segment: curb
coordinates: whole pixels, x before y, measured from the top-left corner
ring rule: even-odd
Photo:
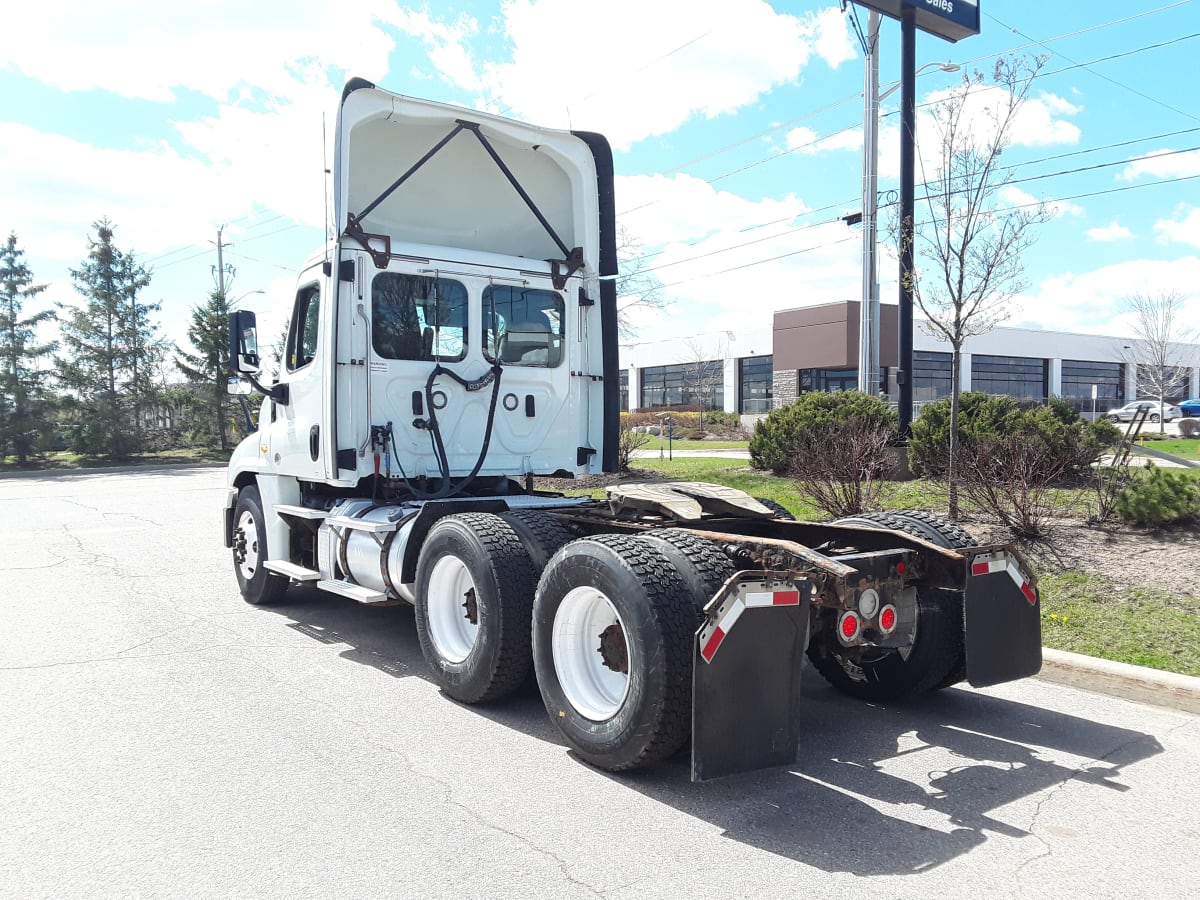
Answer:
[[[1043,664],[1038,679],[1115,697],[1200,715],[1200,678],[1131,665],[1043,647]]]

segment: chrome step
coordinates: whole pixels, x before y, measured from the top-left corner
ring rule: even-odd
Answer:
[[[321,577],[319,571],[307,568],[285,560],[266,560],[263,564],[267,570],[286,576],[294,581],[303,582],[316,581]]]
[[[326,519],[326,524],[335,528],[347,528],[373,534],[382,534],[397,531],[398,523],[385,521],[381,522],[343,516],[338,516]]]
[[[325,510],[286,504],[276,504],[274,507],[275,512],[282,516],[290,516],[295,518],[308,519],[323,519],[328,517],[329,513]]]
[[[317,582],[317,588],[346,597],[367,605],[393,602],[387,595],[367,587],[340,580],[322,580]]]

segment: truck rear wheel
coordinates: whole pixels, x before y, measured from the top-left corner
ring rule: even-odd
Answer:
[[[415,615],[417,631],[423,653],[436,683],[448,695],[464,703],[478,703],[496,699],[518,688],[530,670],[530,618],[535,579],[529,558],[513,529],[496,514],[468,513],[447,516],[434,523],[422,546],[417,564]]]
[[[520,539],[528,554],[533,565],[535,577],[539,577],[552,556],[563,546],[573,539],[571,533],[554,517],[544,512],[526,509],[506,511],[500,515],[512,528]]]
[[[962,680],[965,675],[962,602],[961,594],[948,591],[933,591],[918,586],[916,623],[911,646],[906,650],[843,647],[832,627],[823,628],[810,642],[808,655],[814,666],[834,687],[849,695],[868,700],[896,700],[947,687]],[[833,524],[860,526],[900,531],[948,548],[969,546],[975,543],[965,530],[930,513],[929,512],[866,513],[838,520]]]
[[[289,580],[266,569],[263,564],[269,558],[266,538],[265,521],[260,493],[256,485],[251,484],[240,489],[234,515],[234,529],[232,537],[234,568],[240,591],[246,602],[255,605],[269,605],[279,602],[288,588]]]
[[[713,542],[685,530],[672,528],[646,532],[638,535],[638,539],[649,543],[665,554],[691,590],[698,610],[702,610],[705,605],[736,571],[736,566]]]
[[[692,593],[666,555],[649,542],[622,535],[603,535],[576,540],[559,551],[546,567],[538,587],[533,616],[533,659],[539,685],[549,716],[572,748],[587,762],[610,771],[630,769],[664,759],[680,748],[690,736],[692,643],[698,617]]]

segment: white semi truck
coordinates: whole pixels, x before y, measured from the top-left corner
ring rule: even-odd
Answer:
[[[984,686],[1034,674],[1041,665],[1040,613],[1035,581],[1020,554],[1010,546],[976,546],[964,531],[924,513],[873,514],[833,523],[800,523],[738,491],[698,483],[621,485],[599,501],[535,489],[538,476],[568,478],[615,470],[619,423],[613,163],[607,141],[598,134],[544,129],[473,110],[408,98],[355,79],[344,90],[338,114],[332,191],[337,237],[301,269],[280,373],[262,385],[254,314],[242,310],[231,317],[231,366],[265,396],[256,427],[230,459],[223,528],[242,595],[249,604],[278,604],[292,585],[310,585],[364,604],[410,603],[430,675],[446,694],[464,703],[496,702],[534,673],[551,720],[582,758],[609,771],[644,766],[690,746],[693,779],[794,762],[805,718],[798,686],[804,657],[837,688],[858,698],[892,701],[966,680]]]

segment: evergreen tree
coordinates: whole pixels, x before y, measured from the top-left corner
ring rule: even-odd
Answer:
[[[149,316],[159,305],[139,303],[138,294],[150,283],[151,273],[137,262],[133,253],[118,249],[113,243],[114,227],[106,218],[95,223],[96,240],[89,238],[89,256],[72,274],[76,290],[85,298],[82,306],[62,305],[64,317],[61,323],[62,347],[67,356],[58,358],[59,380],[72,393],[68,407],[73,413],[74,446],[82,452],[122,456],[142,448],[143,423],[158,392],[153,380],[153,360],[162,347]]]
[[[37,432],[47,430],[52,404],[45,386],[46,373],[33,367],[37,358],[54,350],[54,343],[36,344],[36,330],[40,324],[53,318],[53,311],[47,309],[22,317],[24,301],[41,293],[47,286],[33,284],[32,273],[24,261],[24,251],[18,248],[16,234],[12,232],[0,250],[0,459],[11,449],[20,465],[25,465],[32,450]]]
[[[207,303],[193,307],[187,335],[197,353],[191,354],[179,349],[175,365],[192,382],[202,387],[212,438],[224,451],[229,449],[229,421],[230,403],[226,388],[229,376],[228,367],[228,355],[229,315],[233,308],[225,293],[218,289],[210,294]]]

